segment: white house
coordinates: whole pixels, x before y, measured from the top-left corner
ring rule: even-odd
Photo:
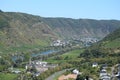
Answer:
[[[106,69],[102,69],[100,72],[100,77],[103,76],[104,76],[108,75]]]
[[[120,77],[120,71],[114,76],[119,77]]]
[[[20,70],[12,70],[12,72],[17,74],[21,72]]]
[[[74,69],[73,72],[75,74],[79,74],[79,71],[76,69]]]
[[[95,61],[92,65],[92,67],[98,67],[98,63],[96,62]]]

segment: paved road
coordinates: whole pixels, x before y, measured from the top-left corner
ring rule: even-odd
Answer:
[[[58,76],[62,74],[66,71],[66,69],[58,72],[56,72],[44,80],[53,80],[57,77],[55,76]]]

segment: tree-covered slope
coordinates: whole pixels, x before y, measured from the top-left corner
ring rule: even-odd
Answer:
[[[108,41],[106,40],[111,41],[117,39],[119,39],[120,37],[120,28],[111,33],[102,40],[104,41]]]
[[[91,37],[102,38],[116,29],[120,27],[120,21],[114,20],[100,20],[84,19],[80,19],[62,18],[46,18],[23,13],[15,12],[6,12],[0,11],[0,53],[9,52],[16,52],[21,50],[22,51],[30,49],[30,50],[34,48],[40,46],[38,47],[49,46],[50,44],[53,40],[62,39],[78,38],[87,37]]]
[[[97,48],[101,48],[108,49],[106,48],[115,49],[119,49],[120,47],[120,28],[116,30],[108,35],[102,40],[96,44],[92,46],[94,47],[94,46]],[[98,47],[96,47],[96,46],[97,46]]]
[[[120,27],[120,21],[114,20],[100,20],[84,19],[79,19],[63,18],[44,18],[44,20],[43,21],[50,26],[53,30],[54,31],[62,37],[65,38],[71,38],[76,37],[74,38],[78,37],[76,38],[83,37],[93,37],[102,38],[104,37],[116,29]]]
[[[120,28],[111,33],[102,40],[100,42],[96,43],[90,47],[85,50],[81,55],[80,53],[80,57],[88,58],[92,61],[99,61],[97,62],[101,63],[116,64],[120,62],[120,57],[119,59],[120,55]]]
[[[101,47],[114,49],[118,49],[120,53],[120,28],[111,33],[102,40],[100,44],[101,44]]]
[[[0,52],[3,53],[5,52],[3,51],[8,51],[8,52],[17,50],[21,49],[21,51],[24,51],[25,48],[33,48],[39,46],[47,46],[51,43],[48,42],[52,41],[50,40],[56,38],[56,36],[54,32],[53,32],[49,26],[42,21],[41,22],[41,17],[31,15],[22,13],[2,12],[0,12]]]

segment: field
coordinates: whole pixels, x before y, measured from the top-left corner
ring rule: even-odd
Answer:
[[[105,47],[110,48],[116,48],[120,47],[120,38],[109,42],[105,45]]]
[[[0,46],[0,54],[12,54],[18,52],[30,52],[31,50],[35,51],[43,48],[45,46],[35,45],[22,45],[18,47],[9,47],[3,46],[1,43]]]
[[[17,76],[17,74],[13,74],[5,73],[0,73],[0,80],[14,80]]]
[[[78,57],[80,54],[81,53],[85,50],[83,49],[76,49],[65,53],[61,55],[54,56],[50,58],[47,60],[45,61],[52,63],[57,63],[69,61],[74,60],[80,60]]]
[[[73,59],[77,58],[80,54],[80,53],[84,51],[81,49],[77,49],[79,50],[74,50],[66,53],[62,55],[61,56],[65,58],[66,57],[71,57]]]

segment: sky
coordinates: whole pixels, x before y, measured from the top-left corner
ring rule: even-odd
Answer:
[[[73,18],[77,19],[82,18],[87,19],[85,18],[90,19],[99,19],[97,20],[104,19],[108,19],[106,20],[113,19],[120,20],[120,0],[0,0],[0,9],[5,12],[21,12],[30,14],[37,15],[44,17],[60,17]]]

